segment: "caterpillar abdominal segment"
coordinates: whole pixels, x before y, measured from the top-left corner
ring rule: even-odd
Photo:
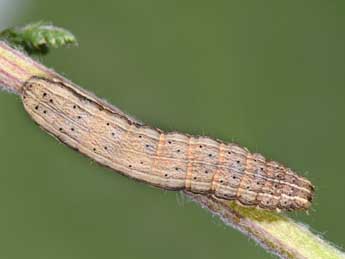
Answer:
[[[314,189],[310,181],[275,161],[267,161],[262,155],[250,152],[244,148],[232,143],[225,143],[201,136],[192,136],[175,132],[164,132],[159,129],[151,128],[136,121],[119,110],[101,100],[92,94],[62,79],[54,78],[32,77],[23,86],[21,95],[25,109],[33,119],[37,123],[46,131],[64,143],[100,163],[127,176],[163,189],[176,190],[183,190],[208,195],[214,195],[219,198],[229,200],[234,200],[246,206],[255,206],[270,210],[307,210],[311,205]]]

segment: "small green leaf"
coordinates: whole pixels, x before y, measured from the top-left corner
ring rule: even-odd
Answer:
[[[26,25],[22,27],[18,27],[10,28],[0,32],[0,39],[5,40],[15,47],[26,51],[29,55],[36,54],[47,54],[51,48],[56,48],[66,46],[76,46],[78,45],[77,41],[75,37],[72,33],[65,29],[58,27],[54,26],[50,23],[41,21]]]

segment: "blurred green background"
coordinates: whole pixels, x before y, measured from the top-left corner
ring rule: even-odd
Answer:
[[[50,1],[46,0],[12,1],[17,6],[8,14],[6,2],[2,0],[1,12],[10,15],[0,26],[15,25],[44,19],[69,29],[79,38],[80,48],[55,50],[41,61],[64,75],[143,121],[160,128],[213,136],[228,141],[235,141],[272,159],[281,161],[310,178],[317,187],[316,199],[309,216],[304,213],[290,213],[290,216],[305,223],[339,246],[344,246],[345,180],[344,163],[345,133],[345,33],[345,1],[205,1],[195,0],[173,1],[151,0]],[[135,182],[101,167],[59,143],[39,129],[25,113],[17,96],[0,93],[0,244],[0,258],[12,259],[133,258],[187,258],[191,259],[216,258],[273,258],[268,253],[234,229],[224,226],[219,219],[174,192],[166,192]]]

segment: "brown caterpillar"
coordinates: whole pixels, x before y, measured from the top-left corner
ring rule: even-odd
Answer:
[[[50,78],[34,77],[26,81],[22,89],[22,99],[26,110],[35,121],[44,129],[64,143],[102,164],[130,177],[164,189],[175,190],[186,190],[196,193],[211,195],[224,199],[237,201],[243,205],[254,206],[271,210],[305,210],[310,207],[314,190],[313,185],[305,178],[297,175],[291,170],[274,161],[267,161],[262,155],[250,153],[247,149],[231,143],[223,143],[207,137],[192,136],[175,132],[164,132],[159,129],[151,128],[135,121],[124,113],[76,86],[57,78]]]

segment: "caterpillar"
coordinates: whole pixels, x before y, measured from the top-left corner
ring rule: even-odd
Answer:
[[[220,199],[234,200],[245,206],[255,206],[263,209],[280,211],[307,210],[311,205],[314,191],[314,187],[310,181],[277,162],[267,160],[260,154],[250,152],[245,148],[233,143],[227,143],[204,136],[193,136],[176,132],[165,132],[159,129],[150,127],[139,122],[128,116],[123,112],[77,86],[58,77],[51,78],[34,76],[27,80],[21,89],[21,97],[25,109],[32,118],[39,126],[62,142],[99,163],[127,176],[163,189],[172,190],[185,190],[195,193],[215,196]]]

